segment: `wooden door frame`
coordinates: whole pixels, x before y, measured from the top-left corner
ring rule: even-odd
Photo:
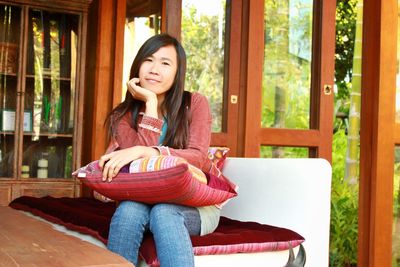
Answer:
[[[310,124],[313,129],[307,130],[301,130],[277,128],[261,128],[262,92],[262,79],[264,55],[264,0],[256,0],[254,1],[249,1],[249,13],[247,69],[247,87],[244,144],[244,156],[249,157],[260,157],[260,145],[287,146],[299,146],[313,148],[315,149],[314,157],[321,157],[331,161],[332,144],[333,106],[333,91],[329,94],[324,93],[325,86],[329,86],[333,89],[334,65],[335,37],[335,15],[336,1],[332,0],[318,1],[314,1],[313,52],[312,68],[311,109],[312,115]]]
[[[115,63],[120,61],[119,53],[124,51],[117,51],[116,44],[121,44],[116,41],[116,36],[121,37],[120,31],[116,31],[116,24],[120,23],[121,19],[114,17],[117,13],[116,7],[120,5],[120,1],[125,3],[125,0],[113,1],[103,0],[94,1],[89,9],[88,20],[88,28],[87,45],[86,81],[83,125],[82,160],[82,164],[86,164],[94,160],[99,159],[106,149],[107,143],[107,132],[104,126],[104,122],[106,117],[111,110],[114,102],[121,90],[115,89],[116,81],[123,72],[119,73],[118,65],[114,71]]]
[[[392,251],[391,247],[393,215],[393,188],[394,166],[394,144],[399,141],[399,134],[394,134],[395,129],[399,130],[399,126],[395,124],[396,75],[397,57],[397,0],[364,0],[362,60],[362,88],[360,150],[359,214],[358,249],[358,266],[381,267],[387,267],[392,266]]]
[[[162,22],[161,31],[169,34],[179,40],[181,39],[181,15],[182,1],[180,0],[162,0],[162,19],[163,17]]]

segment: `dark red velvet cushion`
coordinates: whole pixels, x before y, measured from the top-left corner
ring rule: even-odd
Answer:
[[[290,246],[294,247],[303,242],[305,238],[291,230],[273,226],[260,224],[255,222],[243,222],[223,217],[221,217],[219,225],[213,233],[203,236],[192,236],[191,238],[195,255],[226,254],[242,252],[255,252],[285,250]],[[63,225],[67,228],[72,230],[91,235],[106,243],[110,221],[115,208],[115,203],[104,203],[94,199],[86,198],[58,198],[48,197],[38,198],[25,196],[16,199],[10,203],[10,207],[30,212],[52,222]],[[140,251],[141,256],[150,266],[157,266],[158,263],[153,239],[150,233],[145,236]]]
[[[254,222],[243,222],[224,217],[221,217],[218,227],[213,233],[202,236],[192,236],[191,239],[193,245],[194,255],[201,255],[229,254],[238,253],[248,253],[285,250],[291,247],[295,247],[304,242],[304,238],[297,233],[291,230],[274,226],[261,224]],[[155,248],[154,240],[150,234],[144,238],[140,251],[140,255],[150,267],[155,267],[159,266]]]

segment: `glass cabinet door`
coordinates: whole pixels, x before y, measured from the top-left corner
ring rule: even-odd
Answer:
[[[75,113],[76,77],[79,15],[57,13],[34,9],[30,9],[28,19],[28,38],[23,110],[24,114],[23,152],[22,159],[21,178],[70,178],[72,170],[72,150],[74,137],[73,133]]]
[[[0,5],[0,178],[9,178],[13,176],[13,170],[16,152],[15,146],[16,142],[15,135],[17,101],[16,97],[19,85],[18,80],[19,75],[18,70],[20,44],[19,42],[20,38],[21,8],[8,5]]]

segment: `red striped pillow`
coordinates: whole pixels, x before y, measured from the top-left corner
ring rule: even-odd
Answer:
[[[161,203],[173,203],[191,206],[205,206],[222,203],[237,195],[236,191],[226,179],[211,174],[207,174],[208,184],[205,184],[196,179],[194,174],[191,170],[190,165],[185,161],[176,161],[177,165],[172,165],[162,169],[151,171],[144,170],[134,173],[125,173],[121,172],[114,178],[112,182],[106,182],[102,181],[102,174],[97,160],[74,172],[73,175],[80,179],[87,186],[101,194],[113,200],[132,200],[150,204]],[[158,156],[161,157],[174,157],[172,156]]]

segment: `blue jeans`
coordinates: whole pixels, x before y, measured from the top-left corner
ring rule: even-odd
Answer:
[[[190,235],[200,235],[201,222],[199,213],[196,208],[172,204],[165,204],[147,205],[142,203],[131,201],[123,201],[119,205],[114,214],[111,221],[108,241],[107,245],[108,249],[124,257],[135,265],[138,263],[138,252],[145,232],[150,230],[154,237],[158,259],[162,267],[172,266],[177,267],[187,267],[194,266],[194,256]]]

